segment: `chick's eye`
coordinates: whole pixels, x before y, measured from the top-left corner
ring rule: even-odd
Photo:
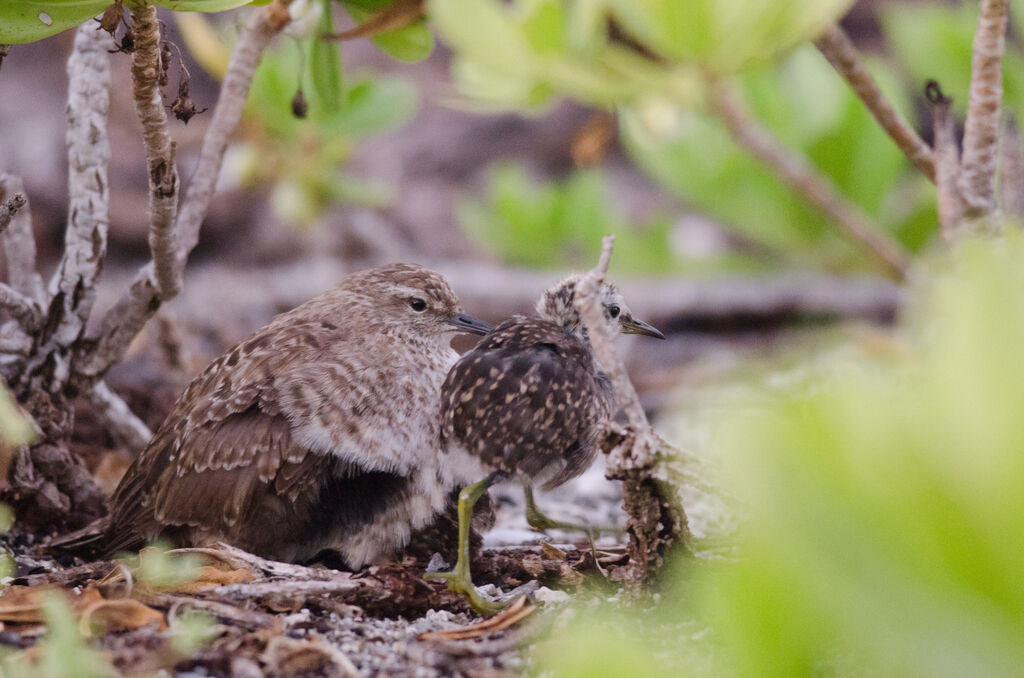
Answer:
[[[608,307],[608,312],[611,318],[617,318],[619,315],[621,310],[619,306],[613,304]]]
[[[426,301],[420,298],[414,297],[409,299],[409,306],[416,312],[420,313],[425,311],[427,307]]]

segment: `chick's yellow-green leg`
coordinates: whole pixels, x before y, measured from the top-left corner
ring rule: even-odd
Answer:
[[[424,575],[426,579],[447,579],[449,589],[464,596],[472,609],[477,613],[486,616],[497,613],[506,607],[508,603],[496,603],[485,599],[476,590],[471,578],[469,537],[474,505],[477,501],[497,479],[496,473],[479,482],[468,486],[460,492],[458,504],[458,518],[459,530],[457,563],[452,571],[428,573]]]
[[[537,507],[531,486],[525,485],[524,490],[526,505],[526,518],[529,525],[533,528],[540,531],[551,529],[557,529],[576,530],[584,532],[591,540],[602,532],[623,532],[620,528],[597,526],[591,526],[554,520],[546,515]]]

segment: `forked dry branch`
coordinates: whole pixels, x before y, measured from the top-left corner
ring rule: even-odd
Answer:
[[[184,267],[206,213],[230,136],[238,124],[255,68],[269,42],[289,23],[288,0],[276,0],[252,12],[234,51],[200,153],[200,159],[184,199],[179,199],[179,182],[160,83],[168,68],[155,7],[146,5],[133,10],[132,86],[149,168],[149,237],[151,257],[127,290],[98,323],[98,332],[87,332],[94,309],[96,283],[106,256],[109,199],[107,173],[110,151],[106,128],[111,76],[108,35],[90,22],[78,27],[68,65],[67,137],[70,199],[63,257],[45,289],[35,265],[35,249],[28,207],[20,180],[8,175],[0,177],[0,223],[9,282],[0,286],[0,308],[9,319],[0,328],[0,374],[36,423],[41,440],[19,449],[4,493],[28,528],[83,524],[103,512],[103,498],[83,464],[65,446],[73,424],[72,405],[77,396],[89,399],[114,435],[125,445],[137,448],[145,445],[151,432],[102,381],[107,370],[119,360],[148,319],[181,289]]]

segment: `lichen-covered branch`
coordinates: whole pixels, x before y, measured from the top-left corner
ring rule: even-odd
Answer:
[[[66,142],[68,150],[69,178],[69,204],[63,256],[50,282],[51,309],[48,313],[57,320],[57,327],[51,339],[54,345],[69,347],[83,334],[95,299],[95,282],[105,258],[109,223],[107,169],[110,153],[107,131],[110,73],[107,34],[87,23],[76,29],[73,50],[66,66],[69,80]]]
[[[651,427],[624,365],[614,348],[599,299],[599,290],[606,274],[614,242],[614,236],[606,236],[603,241],[601,255],[597,266],[582,277],[578,283],[575,304],[586,327],[595,356],[612,383],[619,403],[627,416],[628,428],[622,429],[610,423],[601,448],[607,453],[607,477],[623,480],[623,502],[629,517],[627,528],[630,539],[628,550],[630,557],[628,580],[635,585],[647,582],[660,568],[669,552],[678,544],[686,545],[689,539],[687,519],[675,488],[662,461],[671,450]]]
[[[18,321],[21,326],[27,328],[34,328],[38,323],[39,310],[35,305],[32,300],[6,284],[0,283],[0,309],[5,309],[10,313],[11,317]]]
[[[959,186],[969,218],[983,220],[997,212],[996,182],[1002,91],[1002,64],[1009,11],[1009,0],[981,0],[979,18],[973,44],[972,73],[965,125]]]
[[[937,201],[941,234],[947,241],[953,239],[962,228],[964,213],[964,205],[958,185],[958,180],[960,169],[960,156],[956,136],[955,125],[951,109],[952,99],[945,96],[937,82],[931,80],[926,87],[926,98],[932,104],[936,171]]]
[[[894,108],[865,67],[858,50],[845,32],[838,24],[834,24],[814,43],[834,68],[847,82],[882,128],[915,166],[932,181],[936,180],[932,151],[905,119]]]
[[[133,451],[138,452],[145,448],[152,436],[152,432],[130,409],[121,397],[114,393],[104,381],[98,381],[89,392],[88,399],[100,416],[115,441]]]
[[[0,174],[0,200],[5,200],[5,205],[17,196],[21,196],[21,207],[12,213],[6,210],[10,217],[7,225],[0,231],[5,257],[9,284],[15,290],[30,299],[40,307],[46,302],[42,279],[36,268],[36,246],[33,231],[29,203],[20,177],[8,174]]]
[[[3,203],[0,207],[0,235],[6,230],[13,218],[19,210],[25,206],[27,202],[25,196],[21,193],[16,193],[11,197],[3,201]]]
[[[176,251],[175,274],[180,277],[189,254],[198,241],[199,230],[210,203],[227,145],[240,119],[253,75],[265,49],[290,20],[286,0],[276,0],[272,4],[253,11],[234,49],[201,149],[198,164],[179,210],[175,224]],[[80,371],[85,379],[96,379],[122,357],[129,344],[160,306],[161,301],[155,265],[151,261],[138,272],[131,286],[102,319],[98,339],[80,364]]]
[[[904,279],[909,261],[906,253],[900,244],[886,235],[856,206],[850,203],[838,190],[831,181],[817,170],[799,153],[786,147],[748,112],[739,97],[724,83],[719,82],[712,85],[711,106],[713,111],[724,124],[735,142],[754,157],[773,171],[791,188],[833,221],[836,227],[847,239],[870,255],[888,274],[897,279]]]
[[[160,72],[168,66],[161,61],[161,39],[156,9],[153,5],[145,5],[133,11],[134,46],[131,69],[136,111],[142,124],[148,171],[150,224],[149,241],[158,296],[163,300],[171,298],[181,289],[181,277],[174,228],[178,197],[178,174],[175,165],[174,146],[169,133],[167,116],[159,86]]]

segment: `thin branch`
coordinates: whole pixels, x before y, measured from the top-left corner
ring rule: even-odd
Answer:
[[[106,425],[106,428],[114,438],[115,442],[137,453],[145,448],[152,436],[150,429],[131,410],[121,397],[111,390],[105,381],[98,381],[86,396]]]
[[[286,0],[276,0],[272,4],[254,12],[245,26],[233,53],[222,86],[221,92],[205,136],[198,163],[182,204],[177,224],[182,257],[187,257],[198,241],[199,230],[212,197],[228,143],[240,119],[255,70],[259,63],[263,52],[272,40],[290,21]]]
[[[15,193],[12,197],[4,201],[2,206],[0,206],[0,235],[4,232],[17,212],[27,204],[25,196],[21,193]]]
[[[945,96],[936,81],[930,81],[926,87],[926,97],[932,105],[935,147],[937,199],[941,233],[946,240],[952,240],[962,228],[964,213],[964,203],[958,187],[958,179],[960,170],[959,155],[953,116],[951,110],[952,99]]]
[[[95,298],[95,284],[105,257],[109,224],[107,171],[110,153],[107,131],[107,115],[109,103],[110,65],[107,49],[109,36],[87,22],[76,30],[73,50],[66,65],[69,83],[67,111],[68,125],[66,136],[69,171],[69,208],[63,257],[49,284],[53,305],[59,306],[58,324],[51,340],[57,345],[70,346],[84,332]]]
[[[1009,11],[1009,0],[981,0],[979,18],[973,44],[972,73],[965,126],[959,187],[970,218],[984,220],[998,212],[996,192],[996,173],[1000,126],[1000,113],[1002,94],[1002,64]]]
[[[814,43],[834,68],[847,82],[882,128],[915,166],[934,183],[936,179],[936,172],[931,150],[906,120],[894,108],[865,67],[860,54],[848,36],[838,24],[834,24]]]
[[[686,546],[689,536],[686,514],[680,502],[677,489],[667,478],[664,459],[673,452],[651,427],[624,365],[615,351],[599,298],[614,243],[614,235],[603,238],[601,255],[597,266],[583,276],[577,284],[575,305],[587,329],[592,349],[601,367],[610,379],[619,403],[625,411],[630,426],[625,431],[610,421],[601,444],[607,455],[607,477],[623,480],[623,502],[629,517],[627,528],[629,535],[630,580],[637,586],[649,580],[664,562],[669,551],[679,544]]]
[[[1020,221],[1024,221],[1024,145],[1022,141],[1020,131],[1012,116],[1008,116],[1005,123],[1001,147],[1000,186],[1001,205],[1004,213]]]
[[[178,257],[174,228],[178,196],[178,174],[175,165],[175,148],[169,133],[167,116],[159,86],[160,73],[168,65],[162,63],[160,30],[155,6],[145,5],[133,11],[134,46],[131,69],[136,111],[142,124],[148,169],[150,226],[149,241],[158,293],[161,300],[172,298],[180,289],[182,272],[177,263]]]
[[[738,96],[725,83],[714,83],[712,90],[711,103],[712,109],[724,124],[737,144],[777,174],[788,185],[832,220],[841,233],[875,259],[887,273],[897,279],[904,279],[908,264],[908,256],[900,244],[885,234],[859,208],[848,201],[828,178],[824,176],[797,152],[787,148],[749,113]]]
[[[208,209],[227,145],[240,119],[253,75],[264,51],[271,41],[289,22],[288,0],[276,0],[271,4],[252,12],[232,55],[219,97],[203,142],[197,167],[187,190],[176,221],[177,256],[175,264],[179,276],[184,267],[187,257],[198,241],[199,229]],[[102,319],[97,342],[79,366],[82,377],[96,378],[121,359],[130,342],[159,307],[161,300],[157,293],[156,273],[151,261],[139,271],[130,287]]]
[[[24,201],[23,206],[13,215],[6,228],[0,230],[4,250],[9,282],[12,287],[41,307],[46,300],[42,279],[36,268],[36,246],[32,226],[31,214],[28,200],[20,177],[8,174],[0,174],[0,200],[9,200],[20,194]]]
[[[4,283],[0,283],[0,308],[6,309],[15,320],[24,328],[28,330],[34,329],[37,325],[40,311],[31,299]]]
[[[628,376],[625,366],[615,351],[610,331],[605,321],[603,309],[599,301],[599,291],[606,275],[615,239],[614,234],[603,238],[601,254],[597,266],[586,274],[578,283],[575,304],[586,327],[592,348],[602,368],[611,380],[619,403],[623,409],[631,426],[639,431],[643,430],[650,431],[650,426],[636,391]]]

